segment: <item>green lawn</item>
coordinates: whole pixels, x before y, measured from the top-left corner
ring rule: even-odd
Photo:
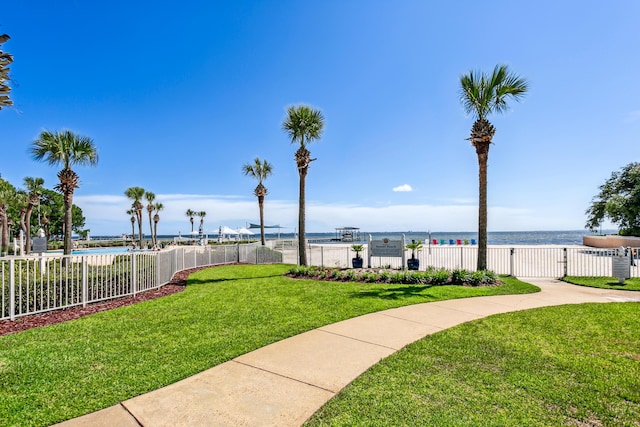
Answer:
[[[165,386],[260,347],[317,327],[367,313],[405,305],[446,299],[497,294],[537,292],[538,288],[507,277],[503,286],[477,288],[449,286],[436,287],[295,280],[283,276],[290,265],[221,266],[192,274],[184,292],[60,324],[0,337],[0,426],[45,426],[113,405],[137,395]]]
[[[544,308],[498,315],[461,325],[427,337],[401,350],[370,369],[330,401],[308,421],[307,426],[583,426],[640,426],[640,303],[608,303]]]
[[[640,278],[636,278],[626,279],[621,285],[616,277],[591,277],[569,276],[562,279],[565,281],[573,284],[591,287],[607,289],[623,290],[636,291],[640,291]]]

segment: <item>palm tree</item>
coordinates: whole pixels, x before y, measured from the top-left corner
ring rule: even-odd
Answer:
[[[310,163],[317,159],[312,159],[306,145],[321,137],[324,125],[324,117],[321,111],[312,109],[311,107],[305,105],[301,105],[296,107],[292,106],[287,109],[287,116],[283,124],[283,129],[291,139],[292,144],[299,143],[299,147],[295,154],[295,158],[300,178],[299,185],[299,217],[298,221],[299,237],[298,245],[299,249],[299,265],[307,265],[305,234],[305,180]]]
[[[198,211],[200,212],[196,212],[196,215],[200,217],[199,234],[202,234],[203,232],[203,227],[204,219],[206,215],[206,211]]]
[[[28,193],[27,207],[25,215],[26,231],[25,229],[27,235],[25,251],[28,255],[31,251],[31,215],[34,207],[40,203],[40,198],[43,189],[44,179],[37,177],[24,177],[24,183]]]
[[[133,201],[131,206],[134,211],[135,216],[138,224],[139,234],[139,248],[142,249],[144,245],[142,223],[142,212],[144,207],[141,201],[145,194],[145,190],[140,187],[131,187],[125,190],[125,196]]]
[[[258,180],[258,184],[254,191],[254,195],[258,198],[259,208],[261,239],[262,246],[265,246],[264,217],[263,209],[264,205],[264,199],[268,192],[267,188],[263,185],[263,181],[272,174],[272,165],[266,160],[262,161],[257,157],[256,157],[253,164],[245,164],[242,168],[244,175],[253,177]]]
[[[136,213],[135,209],[131,208],[126,211],[127,215],[130,215],[130,219],[132,230],[131,237],[132,241],[132,243],[135,236],[135,227],[136,217]]]
[[[16,189],[8,182],[1,178],[0,179],[0,237],[0,256],[5,256],[8,254],[9,240],[9,206],[15,201]]]
[[[153,247],[156,243],[154,238],[152,216],[154,209],[155,194],[147,190],[144,195],[147,202],[146,208],[148,213],[149,220],[150,232]]]
[[[187,217],[189,217],[191,225],[191,233],[193,233],[194,221],[194,217],[196,214],[196,212],[190,209],[187,209],[187,211],[185,213]]]
[[[63,195],[64,207],[64,255],[71,254],[72,216],[73,196],[75,188],[79,188],[79,176],[70,168],[75,165],[88,165],[93,166],[98,163],[98,155],[96,146],[91,138],[78,135],[68,130],[60,132],[52,132],[44,130],[33,144],[30,151],[34,159],[40,161],[44,160],[51,165],[62,165],[63,169],[56,175],[60,181],[54,188]]]
[[[154,209],[155,213],[153,218],[154,224],[153,238],[157,245],[157,226],[160,219],[159,212],[164,209],[163,203],[157,202],[154,205]]]
[[[14,105],[9,95],[12,88],[6,83],[11,80],[9,76],[9,66],[13,61],[13,56],[9,53],[2,50],[2,44],[9,40],[10,36],[6,34],[2,34],[0,37],[0,110],[4,107],[8,107]]]
[[[472,71],[460,77],[460,99],[466,112],[472,114],[476,119],[472,127],[470,140],[476,151],[478,157],[479,171],[479,207],[478,230],[478,247],[477,270],[486,270],[487,266],[486,256],[487,252],[487,164],[490,145],[496,129],[486,118],[492,112],[503,113],[508,109],[507,98],[513,98],[517,100],[525,94],[528,88],[527,81],[510,72],[506,65],[496,65],[491,75]]]

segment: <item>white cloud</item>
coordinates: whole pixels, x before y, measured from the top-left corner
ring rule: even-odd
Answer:
[[[396,192],[409,192],[413,191],[411,186],[408,184],[404,184],[393,188],[393,191]]]
[[[477,229],[477,203],[460,204],[456,201],[441,205],[407,204],[380,206],[365,206],[353,204],[326,204],[308,200],[306,215],[307,232],[332,232],[337,227],[350,226],[359,227],[363,231],[473,231]],[[248,222],[259,223],[259,215],[257,199],[250,197],[231,197],[212,195],[158,194],[155,199],[164,204],[165,208],[160,214],[158,234],[171,235],[191,232],[191,225],[185,213],[187,209],[207,212],[204,223],[207,232],[216,232],[219,226],[224,225],[234,228],[245,226]],[[520,208],[489,206],[489,231],[566,230],[581,229],[585,220],[581,212],[570,212],[547,205],[533,208]],[[74,198],[74,203],[81,207],[86,218],[86,228],[91,229],[92,236],[107,235],[118,235],[131,232],[130,218],[125,212],[130,208],[131,202],[123,196],[79,196]],[[271,199],[267,197],[265,201],[265,224],[270,225],[280,224],[285,232],[292,232],[297,228],[298,214],[297,201]],[[148,220],[145,212],[144,232],[148,232]],[[196,230],[200,221],[197,216],[194,221]]]

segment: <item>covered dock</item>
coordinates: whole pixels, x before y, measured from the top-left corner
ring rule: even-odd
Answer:
[[[360,228],[356,227],[340,227],[335,229],[336,231],[336,237],[332,240],[336,241],[347,242],[356,242],[361,241]]]

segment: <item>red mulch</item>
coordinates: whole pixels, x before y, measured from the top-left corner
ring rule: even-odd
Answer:
[[[51,312],[17,318],[13,321],[9,320],[0,320],[0,336],[11,334],[33,328],[51,325],[75,319],[95,313],[158,298],[180,292],[184,290],[188,276],[192,273],[207,267],[199,267],[177,272],[169,283],[158,289],[151,290],[140,293],[135,296],[128,296],[104,302],[92,304],[85,307],[80,306],[67,309],[63,309]]]

